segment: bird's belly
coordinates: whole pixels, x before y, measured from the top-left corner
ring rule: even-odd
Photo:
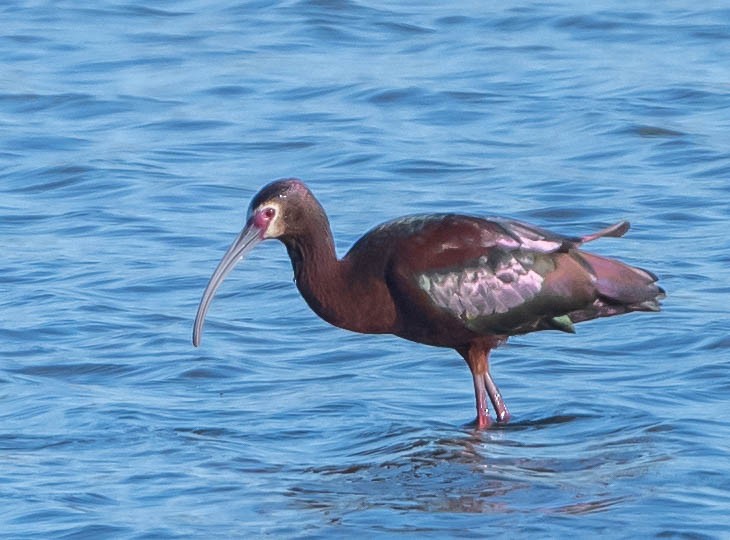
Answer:
[[[462,319],[446,313],[434,317],[432,312],[431,316],[422,318],[411,316],[404,318],[398,326],[398,330],[392,333],[402,338],[419,343],[433,346],[453,348],[459,348],[484,335],[468,327]],[[498,338],[504,337],[496,334],[492,334]]]

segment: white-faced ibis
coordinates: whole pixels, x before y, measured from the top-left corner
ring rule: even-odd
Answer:
[[[487,395],[495,409],[497,421],[506,422],[510,415],[489,370],[489,352],[513,335],[551,329],[574,333],[573,323],[636,311],[657,311],[664,292],[656,283],[655,274],[580,250],[581,245],[601,237],[621,237],[629,228],[629,222],[618,223],[589,236],[566,237],[517,221],[498,218],[485,219],[457,214],[432,214],[403,217],[375,227],[353,245],[344,258],[338,260],[326,212],[308,188],[298,179],[283,179],[268,184],[250,202],[245,227],[222,258],[203,293],[194,324],[193,345],[200,345],[204,318],[216,290],[235,265],[260,241],[277,238],[287,247],[297,287],[312,310],[328,323],[352,331],[371,334],[392,334],[418,343],[455,349],[467,362],[474,380],[478,427],[490,425]]]

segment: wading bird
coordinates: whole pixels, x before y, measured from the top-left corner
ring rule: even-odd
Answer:
[[[465,360],[472,373],[477,409],[476,425],[481,428],[490,425],[487,396],[492,403],[498,422],[508,422],[510,415],[489,369],[489,352],[513,335],[553,329],[573,333],[574,323],[636,311],[658,311],[665,292],[657,285],[655,274],[581,250],[582,245],[602,237],[621,237],[629,228],[629,222],[621,222],[586,237],[566,237],[517,221],[499,218],[486,219],[450,213],[407,216],[378,225],[355,243],[343,259],[337,259],[331,228],[324,209],[304,183],[297,179],[282,179],[264,186],[250,203],[245,226],[215,270],[203,294],[194,323],[193,344],[199,347],[206,312],[219,285],[234,267],[256,244],[267,239],[278,239],[287,247],[297,287],[311,309],[324,320],[343,329],[369,334],[392,334],[418,343],[455,349]]]

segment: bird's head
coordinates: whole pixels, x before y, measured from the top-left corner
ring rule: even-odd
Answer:
[[[325,215],[319,204],[304,183],[297,179],[292,178],[274,181],[262,188],[253,198],[248,208],[245,226],[223,256],[209,281],[201,299],[196,316],[193,333],[193,343],[196,347],[200,344],[205,316],[217,289],[236,264],[240,261],[260,242],[267,239],[278,239],[286,243],[302,233],[303,228],[309,223],[306,214],[311,213]]]
[[[301,216],[311,204],[316,200],[304,183],[297,179],[292,178],[274,181],[261,189],[252,199],[248,209],[244,231],[250,229],[258,235],[259,240],[272,239],[284,239],[289,236],[296,235],[299,228],[304,221]]]

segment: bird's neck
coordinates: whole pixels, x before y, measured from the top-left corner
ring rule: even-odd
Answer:
[[[386,320],[382,317],[376,317],[373,309],[383,304],[379,295],[360,286],[358,277],[354,276],[351,261],[345,260],[338,260],[331,230],[325,217],[323,222],[302,234],[284,240],[292,263],[296,284],[305,301],[316,314],[329,323],[339,327],[358,332],[377,333],[390,331],[385,327],[379,328]]]
[[[320,290],[319,284],[337,277],[340,270],[333,239],[331,232],[327,226],[326,235],[323,230],[311,234],[305,233],[284,241],[292,264],[295,280],[301,290],[304,285],[308,291],[314,292]]]
[[[338,292],[345,290],[343,276],[343,265],[337,258],[333,237],[328,223],[324,222],[310,231],[304,231],[294,237],[284,240],[292,265],[296,284],[302,295],[312,310],[325,320],[333,324],[338,325],[340,317],[337,307],[339,305]]]

